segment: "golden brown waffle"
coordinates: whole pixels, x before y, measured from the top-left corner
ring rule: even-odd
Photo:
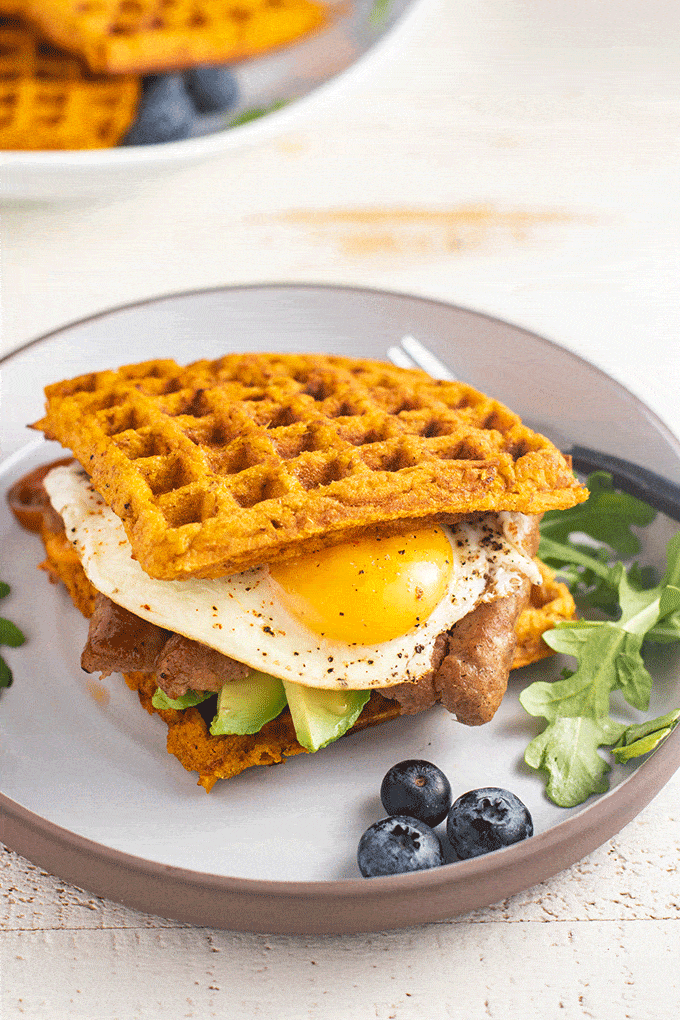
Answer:
[[[79,60],[42,42],[32,30],[8,19],[0,19],[0,148],[20,150],[92,149],[114,146],[125,133],[136,115],[140,90],[139,78],[127,76],[111,79],[92,75]]]
[[[246,354],[196,362],[183,369],[171,360],[149,362],[83,376],[46,387],[47,414],[35,427],[71,450],[91,475],[95,487],[123,521],[136,557],[147,574],[161,579],[220,576],[348,538],[374,525],[428,517],[514,510],[530,514],[571,506],[587,498],[587,491],[576,480],[567,461],[547,439],[531,431],[507,408],[461,382],[437,381],[422,373],[377,362],[320,355]]]
[[[54,44],[77,54],[97,73],[134,74],[179,70],[198,65],[242,60],[285,45],[319,28],[326,19],[323,5],[311,0],[155,0],[23,0],[24,15]]]
[[[257,734],[249,736],[212,737],[198,707],[179,712],[174,710],[156,710],[151,703],[158,684],[153,673],[134,672],[125,675],[127,686],[137,691],[141,704],[150,713],[158,712],[168,727],[167,750],[176,756],[186,770],[199,772],[199,784],[209,791],[218,779],[234,776],[250,767],[280,763],[287,757],[306,752],[296,740],[289,712],[269,723]],[[50,511],[46,492],[40,490],[41,475],[26,485],[14,486],[9,503],[25,527],[40,532],[48,558],[40,567],[48,571],[51,580],[64,582],[75,605],[87,619],[92,615],[96,593],[88,580],[63,528]],[[556,623],[574,617],[575,607],[567,586],[555,580],[553,572],[538,560],[544,583],[532,588],[529,604],[520,615],[516,627],[518,641],[512,668],[517,669],[554,653],[542,640],[541,635]],[[373,692],[370,700],[353,728],[353,732],[394,719],[402,713],[400,704]],[[36,517],[32,520],[26,518],[27,513]]]
[[[163,710],[158,712],[168,725],[167,746],[168,753],[173,754],[187,771],[196,771],[199,775],[198,783],[209,792],[218,779],[228,779],[252,767],[279,764],[289,757],[307,752],[297,741],[290,712],[286,708],[281,715],[267,724],[257,733],[250,736],[211,736],[208,725],[198,708],[181,711]],[[376,692],[372,692],[370,699],[350,732],[354,733],[396,718],[401,714],[398,703],[389,701]],[[148,711],[157,712],[150,703],[156,688],[152,675],[140,673],[125,674],[125,681],[131,689],[136,690],[142,704]]]
[[[542,635],[560,623],[573,619],[576,613],[575,604],[567,585],[556,580],[554,572],[539,559],[534,558],[542,577],[542,584],[531,586],[529,602],[521,613],[515,627],[517,642],[512,668],[516,669],[529,665],[553,654],[553,650],[542,640]]]

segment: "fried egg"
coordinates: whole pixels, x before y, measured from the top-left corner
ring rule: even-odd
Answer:
[[[315,553],[216,579],[157,580],[148,576],[135,559],[121,521],[95,490],[79,464],[55,468],[45,477],[44,485],[93,587],[140,618],[202,643],[253,668],[305,686],[323,689],[369,689],[416,681],[430,670],[435,639],[480,604],[513,592],[524,577],[540,584],[538,569],[521,545],[532,520],[519,513],[501,513],[450,527],[428,523],[388,537],[370,535]]]

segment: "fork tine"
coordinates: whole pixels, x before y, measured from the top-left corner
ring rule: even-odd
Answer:
[[[393,364],[400,368],[411,369],[418,367],[411,357],[400,347],[393,346],[387,349],[388,358]]]
[[[455,380],[456,378],[451,369],[438,358],[423,344],[412,336],[406,336],[401,341],[402,348],[406,351],[412,362],[435,378],[450,380]]]

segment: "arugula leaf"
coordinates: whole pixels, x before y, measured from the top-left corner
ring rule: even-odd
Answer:
[[[659,621],[646,635],[645,639],[664,644],[680,640],[680,609],[662,616]],[[668,565],[661,583],[669,589],[680,589],[680,532],[669,541]]]
[[[644,723],[628,726],[613,748],[612,753],[618,762],[625,763],[631,758],[645,754],[654,749],[671,731],[680,719],[680,708]]]
[[[546,793],[559,806],[572,807],[584,801],[583,791],[587,789],[591,793],[604,793],[608,788],[608,774],[612,768],[597,752],[598,747],[611,742],[612,733],[599,726],[593,719],[583,716],[559,717],[530,743],[525,754],[526,763],[536,769],[544,769],[547,773]]]
[[[152,698],[152,704],[156,709],[165,710],[171,709],[182,710],[199,704],[215,695],[209,692],[200,692],[190,689],[184,694],[175,699],[170,698],[161,688],[158,687]]]
[[[629,527],[651,522],[656,512],[632,497],[614,491],[608,476],[598,473],[587,481],[595,497],[595,510],[587,503],[557,515],[547,514],[547,534],[542,533],[539,554],[566,576],[574,592],[586,590],[586,601],[614,619],[578,620],[562,623],[543,635],[545,642],[556,651],[573,656],[577,667],[553,682],[537,681],[526,688],[519,697],[527,713],[547,719],[547,727],[529,744],[524,757],[529,766],[547,772],[547,795],[560,806],[573,806],[607,789],[610,765],[597,751],[608,746],[619,763],[648,752],[660,743],[680,719],[680,710],[647,722],[628,726],[610,717],[611,693],[620,690],[627,703],[642,712],[648,709],[653,682],[642,657],[644,642],[651,639],[662,643],[680,639],[680,532],[668,543],[666,572],[656,586],[645,586],[646,572],[635,564],[626,571],[621,562],[611,563],[607,551],[570,541],[572,533],[586,534],[621,554],[639,550],[639,541]],[[601,514],[608,518],[612,533],[605,536]]]
[[[596,550],[586,550],[585,547],[556,540],[544,535],[541,529],[541,535],[539,549],[539,556],[546,562],[553,563],[558,567],[569,565],[584,568],[597,576],[611,585],[615,583],[612,576],[616,573],[620,573],[621,565],[610,566],[607,562],[607,554]],[[575,577],[580,578],[581,574],[575,573]]]
[[[564,511],[549,511],[544,515],[541,525],[541,536],[565,543],[571,534],[582,532],[614,549],[622,559],[630,558],[640,551],[640,540],[631,530],[631,526],[647,526],[656,518],[656,511],[643,502],[628,494],[619,491],[614,488],[611,475],[605,472],[594,472],[588,478],[587,483],[590,495],[587,501]]]
[[[614,616],[618,613],[617,593],[622,565],[618,563],[611,563],[612,553],[603,547],[593,548],[581,544],[560,542],[541,536],[538,555],[564,579],[583,610],[592,606]]]
[[[647,634],[646,638],[656,643],[665,644],[680,641],[680,614],[676,613],[663,619]]]
[[[291,100],[279,99],[273,101],[266,106],[249,108],[243,111],[230,120],[227,127],[231,128],[245,124],[282,108],[288,104]]]
[[[618,610],[618,588],[621,565],[615,558],[629,558],[640,551],[639,537],[630,529],[648,525],[656,516],[656,511],[636,498],[614,490],[610,475],[604,472],[595,472],[588,477],[589,498],[585,503],[564,511],[551,511],[543,516],[539,556],[567,582],[582,609],[594,607],[616,617]],[[643,567],[633,564],[628,575],[632,585],[639,589],[652,587],[657,581],[652,567]],[[595,541],[588,545],[576,538],[584,535]]]
[[[25,637],[18,627],[8,620],[0,617],[0,645],[5,645],[9,647],[18,647],[25,642]]]
[[[0,656],[0,689],[5,688],[9,688],[12,684],[13,680],[13,676],[11,671],[4,659]]]
[[[370,22],[374,28],[381,28],[387,20],[392,4],[392,0],[374,0],[373,8],[370,17]]]
[[[559,717],[586,716],[596,720],[605,718],[608,714],[610,692],[620,686],[618,671],[618,656],[622,655],[627,642],[627,634],[611,623],[566,629],[559,627],[548,633],[548,640],[555,634],[560,651],[576,656],[579,667],[567,678],[551,682],[536,681],[523,691],[519,701],[532,716],[542,716],[552,723]],[[634,655],[634,649],[629,649],[629,655]]]
[[[25,642],[25,637],[18,627],[8,620],[4,618],[0,617],[0,645],[5,645],[9,647],[18,647]],[[12,685],[13,679],[12,671],[2,656],[0,656],[0,689],[4,688],[8,688]],[[10,592],[10,587],[6,582],[0,581],[0,599],[5,598]]]

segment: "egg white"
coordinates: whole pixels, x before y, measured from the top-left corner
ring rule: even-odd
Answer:
[[[520,545],[529,519],[517,513],[502,513],[481,523],[466,523],[443,529],[451,545],[453,568],[449,587],[429,617],[402,636],[376,645],[349,644],[314,634],[288,613],[277,597],[277,585],[264,566],[219,579],[156,580],[148,576],[134,558],[121,521],[93,488],[86,473],[78,464],[55,468],[43,480],[53,506],[60,515],[89,580],[97,590],[141,618],[209,646],[256,669],[305,686],[324,689],[358,689],[379,688],[419,679],[429,671],[435,639],[480,603],[510,593],[523,575],[540,584],[540,573]],[[483,542],[483,528],[493,522],[495,542]]]

